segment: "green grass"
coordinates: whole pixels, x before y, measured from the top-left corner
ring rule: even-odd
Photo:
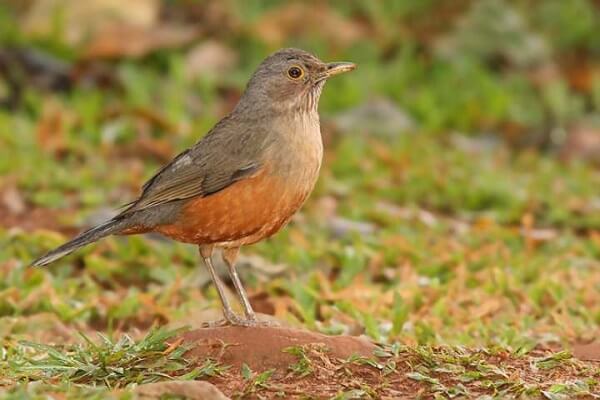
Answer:
[[[20,341],[13,347],[4,350],[5,354],[3,366],[6,376],[16,380],[39,380],[52,382],[67,381],[74,384],[105,385],[111,388],[116,388],[134,383],[139,384],[155,382],[175,375],[182,379],[193,379],[201,375],[215,374],[212,365],[193,369],[191,362],[184,359],[183,355],[189,348],[180,345],[170,349],[166,341],[175,337],[183,330],[168,331],[163,329],[154,329],[138,342],[126,335],[117,340],[112,340],[104,335],[100,335],[101,342],[95,343],[85,335],[81,335],[85,345],[59,347],[25,341]]]

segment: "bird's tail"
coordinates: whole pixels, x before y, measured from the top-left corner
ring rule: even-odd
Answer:
[[[122,230],[126,224],[125,220],[120,218],[115,218],[81,233],[70,241],[49,252],[31,263],[31,266],[40,267],[51,263],[67,255],[81,247],[94,242],[102,238]]]

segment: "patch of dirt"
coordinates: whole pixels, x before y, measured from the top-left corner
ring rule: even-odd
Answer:
[[[573,356],[583,361],[593,361],[600,362],[600,342],[591,342],[593,343],[579,344],[575,344],[572,348]]]
[[[573,382],[587,380],[588,391],[560,393],[589,399],[600,387],[600,364],[576,360],[567,352],[535,351],[525,356],[515,356],[506,352],[446,347],[435,348],[402,346],[382,348],[363,338],[347,336],[328,336],[318,333],[284,327],[266,327],[248,328],[227,326],[223,327],[198,329],[185,334],[180,339],[192,347],[187,356],[196,357],[199,368],[210,359],[216,362],[221,372],[209,376],[208,381],[232,398],[284,398],[288,399],[345,397],[339,398],[368,398],[379,399],[456,397],[473,398],[485,394],[495,396],[514,398],[526,393],[531,398],[543,398],[543,392],[553,387],[568,387]]]
[[[272,368],[285,369],[296,361],[294,355],[284,352],[287,347],[318,344],[328,347],[328,356],[338,358],[347,358],[355,354],[366,357],[372,356],[373,352],[377,347],[366,339],[348,336],[328,336],[313,332],[283,327],[257,327],[249,328],[229,326],[224,327],[200,329],[184,334],[184,341],[194,343],[195,347],[189,355],[203,359],[210,358],[215,359],[224,364],[239,368],[244,362],[253,370],[263,370]]]

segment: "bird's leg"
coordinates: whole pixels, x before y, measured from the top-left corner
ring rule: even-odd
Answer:
[[[200,254],[211,276],[213,282],[216,288],[222,304],[223,314],[227,322],[233,325],[246,325],[244,320],[237,316],[231,307],[226,295],[223,283],[217,274],[212,263],[211,256],[212,256],[213,246],[200,246]]]
[[[228,266],[230,277],[241,301],[244,310],[245,316],[248,322],[257,322],[257,318],[255,313],[252,308],[246,292],[242,284],[236,269],[235,264],[239,251],[239,247],[231,248],[223,249],[222,253],[223,259]]]

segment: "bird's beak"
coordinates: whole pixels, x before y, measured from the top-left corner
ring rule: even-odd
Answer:
[[[326,68],[325,75],[326,78],[332,77],[332,76],[347,72],[354,70],[356,68],[356,64],[348,62],[335,62],[326,64]]]

